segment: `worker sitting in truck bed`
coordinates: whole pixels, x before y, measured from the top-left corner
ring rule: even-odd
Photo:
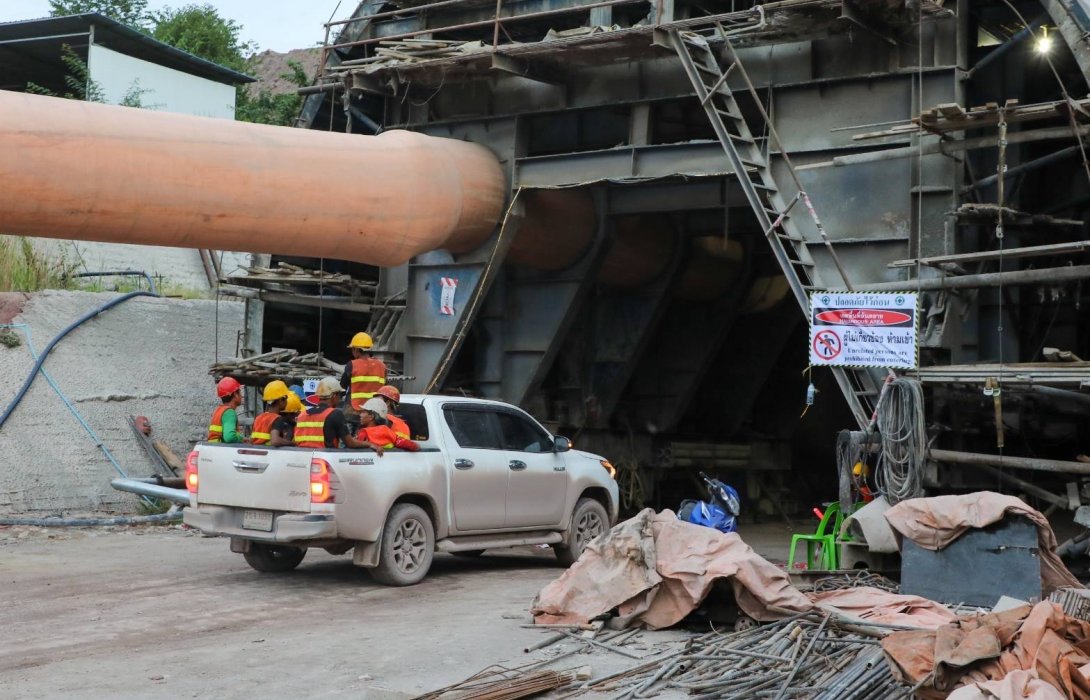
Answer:
[[[386,421],[393,430],[396,435],[407,440],[411,438],[410,429],[407,423],[400,417],[393,413],[400,401],[400,393],[398,389],[390,385],[384,385],[376,392],[376,396],[381,398],[385,401],[388,412],[386,417]]]
[[[294,438],[295,445],[315,449],[328,448],[335,449],[343,446],[354,449],[370,448],[370,444],[357,440],[349,431],[344,412],[337,407],[343,394],[343,389],[335,377],[324,377],[320,381],[314,395],[307,397],[307,402],[314,406],[300,414],[295,427]]]
[[[226,377],[218,381],[216,391],[221,403],[213,412],[209,425],[207,438],[207,442],[239,443],[243,442],[243,437],[238,428],[238,420],[236,410],[243,400],[243,392],[241,384],[233,378]]]
[[[376,397],[365,402],[361,408],[360,413],[361,428],[357,436],[359,440],[369,443],[373,449],[380,454],[386,449],[397,448],[415,452],[420,449],[417,443],[397,435],[392,427],[385,422],[388,414],[386,403],[380,398]]]
[[[270,445],[277,446],[294,446],[294,433],[298,415],[303,409],[300,399],[294,392],[289,392],[285,407],[280,413],[279,419],[273,423],[270,433]]]
[[[286,384],[280,380],[275,380],[266,385],[263,392],[263,400],[266,405],[266,410],[255,418],[251,432],[250,443],[257,445],[263,445],[280,446],[272,443],[272,437],[271,432],[274,424],[281,419],[281,413],[286,406],[290,392]]]

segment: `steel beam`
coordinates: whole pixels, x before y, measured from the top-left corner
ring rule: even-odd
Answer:
[[[963,452],[932,448],[928,452],[929,458],[936,461],[954,464],[981,465],[1002,468],[1008,468],[1076,475],[1090,476],[1090,463],[988,454]]]
[[[900,291],[933,291],[955,289],[973,289],[989,287],[1038,284],[1051,285],[1090,278],[1090,264],[1055,268],[1036,269],[957,276],[947,276],[905,281],[855,285],[854,292]],[[829,289],[828,291],[847,293],[846,289]]]

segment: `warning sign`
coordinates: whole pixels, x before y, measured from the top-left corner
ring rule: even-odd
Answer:
[[[813,365],[912,369],[918,365],[918,324],[917,295],[913,293],[845,293],[815,292],[811,294],[810,339],[810,360]]]
[[[447,277],[441,277],[440,313],[444,315],[449,315],[453,316],[455,313],[454,303],[456,290],[458,282],[457,278]]]

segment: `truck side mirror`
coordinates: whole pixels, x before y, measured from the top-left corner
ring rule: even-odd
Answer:
[[[571,442],[568,438],[560,436],[554,436],[554,452],[560,453],[568,451],[572,448]]]

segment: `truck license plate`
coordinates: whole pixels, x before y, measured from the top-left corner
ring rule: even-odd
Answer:
[[[256,510],[243,510],[242,527],[246,529],[268,531],[272,531],[273,519],[273,513],[270,511]]]

